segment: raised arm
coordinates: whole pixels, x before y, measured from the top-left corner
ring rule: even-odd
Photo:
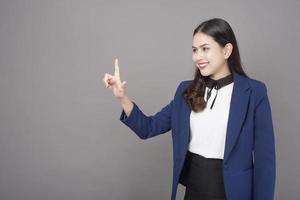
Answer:
[[[155,136],[161,134],[168,132],[171,128],[172,126],[171,122],[171,118],[173,107],[173,101],[175,100],[171,100],[169,104],[162,108],[160,111],[153,115],[148,116],[143,113],[134,101],[133,103],[134,105],[132,110],[129,116],[127,117],[123,109],[120,116],[120,121],[124,123],[126,125],[132,130],[142,139],[147,139]]]
[[[106,73],[103,79],[105,86],[113,91],[114,96],[120,101],[122,107],[122,111],[120,117],[120,121],[126,125],[138,135],[141,139],[145,139],[156,136],[156,135],[168,132],[172,128],[171,120],[173,108],[174,101],[173,99],[157,113],[153,115],[148,116],[143,113],[140,109],[135,102],[133,102],[127,94],[126,89],[126,81],[121,82],[120,73],[118,59],[115,59],[115,69],[114,76]],[[179,85],[177,89],[178,91]]]

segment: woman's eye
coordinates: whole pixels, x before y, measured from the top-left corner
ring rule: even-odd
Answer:
[[[201,49],[203,49],[203,51],[209,50],[210,49],[205,47]],[[195,53],[197,50],[198,49],[194,49],[191,51]]]

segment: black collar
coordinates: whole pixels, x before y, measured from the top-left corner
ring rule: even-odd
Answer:
[[[208,76],[204,77],[204,79],[205,85],[210,89],[207,91],[206,102],[207,102],[211,95],[212,88],[215,88],[217,92],[216,93],[215,97],[211,105],[210,109],[212,109],[213,106],[217,96],[218,92],[219,89],[233,82],[233,75],[232,73],[222,78],[215,80],[211,78]]]
[[[211,78],[208,76],[204,77],[204,79],[205,83],[208,88],[215,88],[217,90],[233,82],[233,75],[232,73],[222,78],[215,80]]]

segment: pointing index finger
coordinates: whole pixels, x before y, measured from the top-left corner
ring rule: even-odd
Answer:
[[[115,61],[115,70],[114,75],[118,78],[120,78],[120,73],[119,69],[118,58],[116,58]]]

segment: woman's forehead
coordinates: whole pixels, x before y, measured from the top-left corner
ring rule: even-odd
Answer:
[[[198,33],[194,35],[192,43],[193,43],[193,47],[197,47],[197,48],[201,46],[204,46],[205,44],[209,45],[213,45],[214,43],[214,41],[212,37],[208,35],[202,33]]]

